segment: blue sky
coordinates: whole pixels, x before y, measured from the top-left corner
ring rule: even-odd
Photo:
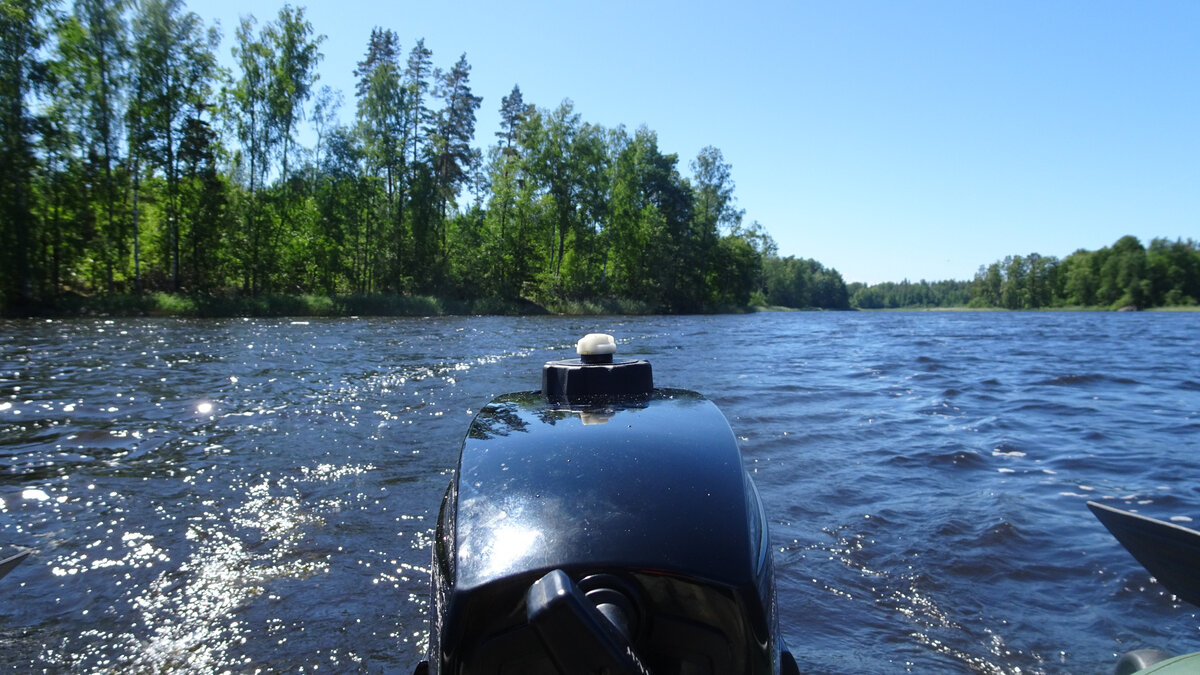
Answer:
[[[343,120],[353,117],[354,70],[374,25],[396,30],[405,53],[422,36],[440,68],[449,68],[465,51],[475,93],[483,97],[475,142],[492,145],[500,99],[519,83],[526,101],[550,109],[569,97],[585,121],[607,127],[644,125],[657,132],[661,150],[679,154],[682,171],[706,144],[718,147],[732,166],[739,208],[773,234],[781,254],[815,258],[852,281],[971,279],[978,267],[1010,254],[1068,255],[1076,249],[1108,246],[1121,236],[1200,238],[1200,1],[814,2],[715,3],[711,2],[373,2],[342,0],[304,5],[316,32],[326,35],[319,81],[344,93]],[[272,21],[282,3],[268,0],[194,2],[189,9],[222,25],[226,61],[239,15]]]

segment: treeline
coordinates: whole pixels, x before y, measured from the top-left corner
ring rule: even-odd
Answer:
[[[850,302],[853,307],[861,309],[880,309],[958,307],[966,306],[971,300],[972,282],[954,280],[931,282],[923,280],[916,282],[905,280],[899,283],[888,282],[872,285],[857,283],[852,284],[847,288],[851,296]]]
[[[754,298],[756,303],[795,308],[850,309],[850,302],[847,285],[836,270],[825,267],[817,261],[809,259],[797,259],[791,256],[781,258],[771,255],[764,258],[762,295]]]
[[[1062,260],[1033,254],[1026,256],[1010,256],[979,270],[972,285],[971,306],[1013,309],[1034,309],[1052,307],[1146,308],[1196,305],[1200,295],[1200,242],[1154,238],[1147,249],[1135,236],[1124,236],[1111,246],[1095,251],[1078,250]]]
[[[817,263],[775,258],[772,240],[759,224],[743,225],[730,168],[718,148],[705,147],[683,172],[678,155],[661,150],[653,130],[603,127],[584,121],[568,101],[550,109],[528,104],[517,86],[500,102],[501,128],[485,153],[474,146],[476,114],[483,100],[472,92],[466,55],[445,69],[421,40],[404,53],[395,31],[374,29],[357,67],[352,122],[340,123],[341,93],[317,87],[321,40],[301,9],[286,6],[267,24],[244,17],[233,33],[234,72],[220,68],[216,55],[221,35],[178,0],[77,0],[66,11],[45,0],[4,0],[0,21],[0,303],[19,310],[69,297],[135,294],[156,290],[193,294],[430,294],[446,297],[522,299],[542,303],[571,298],[633,298],[658,311],[687,311],[748,304],[752,299],[798,305],[847,306],[842,278]],[[316,142],[305,148],[298,140],[302,123],[311,125]]]
[[[267,24],[245,17],[234,30],[232,71],[218,66],[219,32],[177,0],[76,0],[66,9],[49,0],[0,0],[0,310],[22,312],[57,303],[164,291],[198,297],[245,298],[281,296],[403,297],[417,294],[457,300],[489,299],[557,306],[575,300],[632,300],[612,305],[675,312],[760,305],[838,309],[967,306],[1012,308],[1189,305],[1200,299],[1200,251],[1194,241],[1120,239],[1113,247],[1066,257],[1011,256],[981,269],[974,280],[847,286],[838,272],[814,260],[778,256],[774,242],[759,223],[743,224],[729,164],[715,147],[706,147],[690,162],[663,151],[651,129],[606,128],[584,121],[569,101],[548,109],[526,102],[517,86],[499,102],[501,125],[485,152],[475,142],[476,115],[483,102],[472,90],[466,56],[440,68],[422,40],[404,51],[395,32],[377,27],[366,42],[351,103],[318,81],[322,39],[299,8],[286,6]],[[312,147],[300,143],[302,124],[311,127]]]
[[[857,283],[849,285],[851,307],[861,309],[886,309],[942,307],[1000,308],[1013,310],[1070,307],[1115,309],[1132,306],[1141,309],[1168,306],[1195,306],[1200,298],[1200,241],[1154,238],[1146,248],[1135,236],[1124,236],[1111,246],[1095,251],[1079,250],[1063,259],[1032,253],[1026,256],[1011,256],[981,267],[972,281],[956,281],[883,283],[869,286]]]

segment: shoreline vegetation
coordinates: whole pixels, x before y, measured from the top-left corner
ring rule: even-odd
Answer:
[[[1031,253],[1027,256],[1011,255],[979,269],[972,281],[960,281],[883,283],[871,286],[851,283],[850,304],[858,309],[951,308],[1026,310],[1112,310],[1119,311],[1163,309],[1184,310],[1197,307],[1200,296],[1200,242],[1154,238],[1147,248],[1135,237],[1126,235],[1110,246],[1094,251],[1080,249],[1063,259]]]
[[[526,300],[458,299],[421,295],[274,295],[255,297],[229,296],[199,296],[157,292],[140,295],[72,296],[52,305],[43,305],[26,312],[7,312],[9,318],[67,318],[156,317],[192,318],[277,318],[412,317],[484,315],[535,316],[557,315],[566,316],[654,315],[663,313],[652,305],[638,300],[611,298],[596,300],[574,300],[542,305]],[[1049,307],[1032,310],[1009,310],[1001,307],[941,306],[913,306],[886,308],[849,308],[830,310],[817,307],[798,308],[776,305],[759,305],[708,307],[702,314],[743,314],[771,312],[852,311],[877,312],[984,312],[1032,311],[1077,312],[1119,311],[1099,306],[1071,306]],[[1199,304],[1147,308],[1139,311],[1162,312],[1200,312]]]
[[[446,298],[428,295],[318,295],[314,294],[245,296],[190,295],[157,292],[140,295],[115,295],[66,298],[53,306],[42,306],[25,316],[43,318],[99,317],[176,317],[195,318],[388,316],[411,317],[462,315],[508,315],[512,316],[563,315],[598,315],[607,314],[646,315],[659,313],[646,303],[633,300],[607,299],[595,301],[569,301],[545,306],[526,300],[505,300],[492,298],[472,299]],[[716,309],[715,313],[738,313],[752,310],[729,307]]]
[[[518,85],[499,101],[500,129],[486,149],[476,138],[476,115],[484,100],[472,92],[467,55],[439,66],[421,39],[405,53],[394,30],[379,27],[366,37],[351,96],[317,85],[323,38],[298,6],[285,5],[272,21],[244,17],[231,36],[235,68],[219,68],[220,28],[170,0],[129,3],[82,0],[60,11],[53,3],[32,2],[0,22],[4,46],[0,59],[0,171],[0,315],[342,316],[504,313],[621,314],[745,312],[761,307],[828,309],[1002,308],[1006,309],[1190,307],[1200,302],[1200,242],[1155,238],[1146,245],[1131,235],[1097,251],[1078,250],[1065,258],[1017,254],[980,268],[972,281],[846,283],[838,271],[813,259],[781,254],[764,224],[743,222],[731,166],[717,147],[705,146],[690,161],[661,147],[653,129],[602,126],[585,121],[569,99],[545,108],[526,102]],[[316,143],[301,144],[301,123],[310,124]]]
[[[672,290],[641,297],[571,293],[560,285],[561,280],[541,277],[542,284],[524,284],[530,295],[483,294],[476,297],[430,293],[248,293],[233,288],[220,292],[103,292],[91,294],[63,291],[41,300],[0,305],[0,317],[166,316],[203,318],[488,315],[627,315],[749,313],[768,311],[852,310],[857,311],[1200,311],[1200,242],[1155,238],[1147,249],[1135,237],[1127,236],[1098,251],[1079,250],[1062,260],[1038,255],[1012,256],[980,268],[972,281],[845,283],[838,272],[816,261],[769,255],[751,256],[750,264],[737,275],[742,285],[736,294],[707,291],[694,296]],[[719,288],[719,278],[705,281]]]
[[[1038,255],[1011,256],[981,268],[972,281],[845,283],[837,272],[813,260],[767,256],[753,257],[753,273],[741,279],[744,285],[736,295],[705,293],[691,298],[673,290],[641,297],[571,293],[559,286],[524,285],[531,295],[483,294],[475,297],[430,293],[272,293],[250,294],[235,289],[222,292],[59,293],[38,301],[14,302],[0,306],[0,317],[131,316],[212,317],[510,315],[618,315],[747,313],[769,311],[846,310],[883,311],[907,310],[1162,311],[1200,311],[1200,242],[1156,238],[1145,248],[1135,237],[1127,236],[1098,251],[1079,250],[1062,260]]]

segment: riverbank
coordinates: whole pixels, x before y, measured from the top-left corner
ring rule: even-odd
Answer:
[[[1080,306],[1046,307],[1034,309],[1022,309],[1012,310],[999,307],[971,307],[963,306],[941,307],[922,307],[872,308],[856,308],[852,311],[875,312],[1022,312],[1112,312],[1125,311],[1148,312],[1200,312],[1200,305],[1186,305],[1182,306],[1171,306],[1155,307],[1132,310],[1120,310],[1102,306]]]
[[[565,300],[540,304],[526,299],[508,300],[489,298],[471,300],[423,295],[273,295],[251,296],[229,295],[191,295],[156,292],[138,295],[66,296],[53,303],[21,308],[8,308],[3,314],[9,317],[183,317],[206,318],[252,317],[434,316],[455,315],[504,315],[508,316],[563,315],[649,315],[662,312],[647,302],[620,298],[608,298],[593,300]],[[745,308],[717,308],[713,313],[734,313],[750,311]]]
[[[561,300],[539,304],[528,299],[508,300],[491,298],[462,299],[423,295],[273,295],[251,296],[229,295],[191,295],[156,292],[138,295],[66,296],[51,304],[22,308],[8,308],[2,315],[9,317],[178,317],[201,318],[263,317],[428,316],[475,315],[533,316],[542,315],[592,316],[605,315],[651,315],[669,313],[647,302],[624,298],[608,298],[585,300]],[[733,314],[761,312],[822,311],[811,308],[794,308],[782,306],[753,305],[712,307],[697,313],[716,314]],[[1007,312],[1011,309],[956,307],[907,307],[849,310],[872,312]],[[1109,308],[1072,306],[1019,311],[1066,312],[1113,311]],[[1141,311],[1166,312],[1197,312],[1200,305],[1149,308]]]

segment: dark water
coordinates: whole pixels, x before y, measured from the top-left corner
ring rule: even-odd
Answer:
[[[37,552],[0,583],[0,664],[13,671],[408,671],[424,650],[429,550],[436,509],[471,414],[495,394],[538,387],[541,362],[572,355],[567,348],[585,331],[615,332],[623,354],[652,359],[658,384],[696,389],[714,399],[730,420],[771,517],[785,635],[809,673],[1101,673],[1125,650],[1150,645],[1176,652],[1200,650],[1200,618],[1150,579],[1091,516],[1083,502],[1094,498],[1195,527],[1200,512],[1200,314],[807,313],[668,318],[478,318],[310,320],[100,320],[0,322],[0,556],[29,545]]]

